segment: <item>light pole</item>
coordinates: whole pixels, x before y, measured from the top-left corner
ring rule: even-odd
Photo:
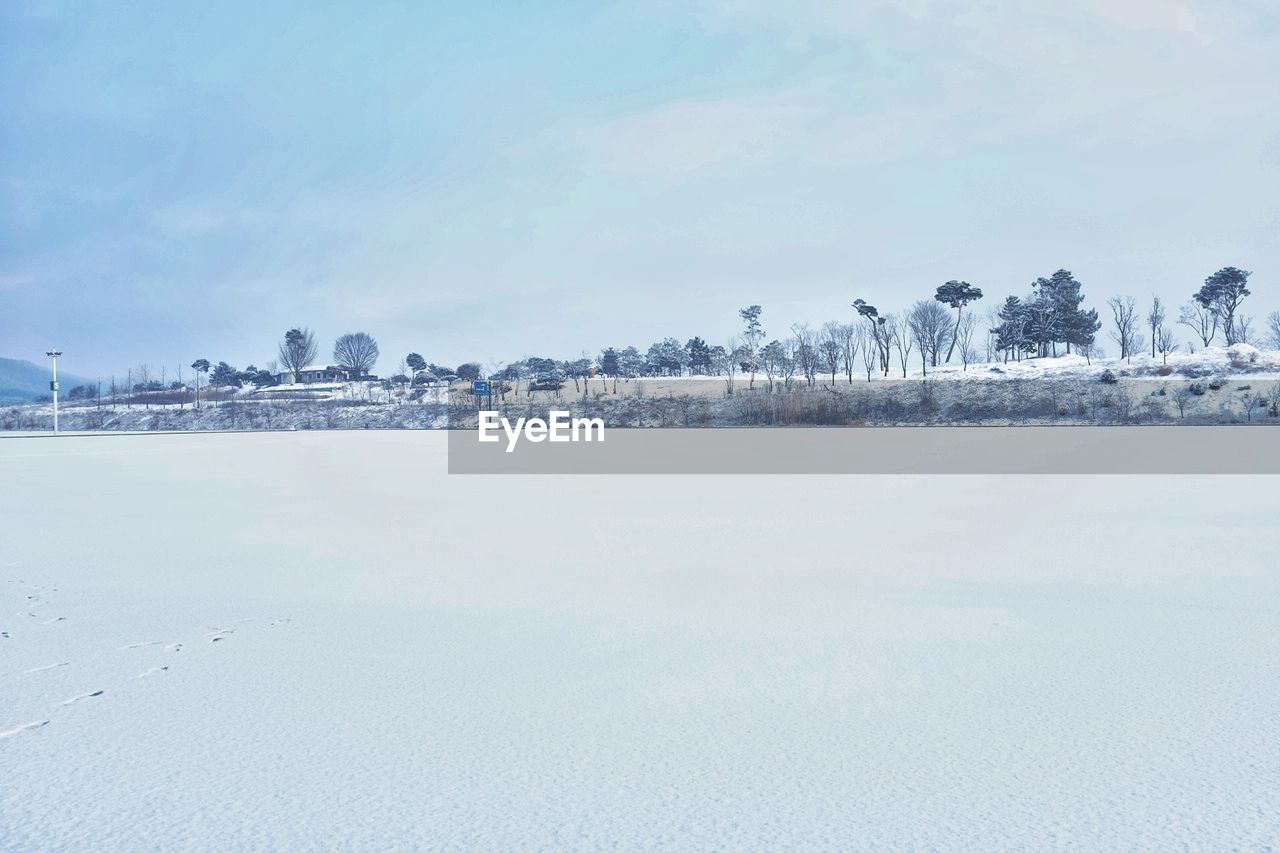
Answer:
[[[46,355],[52,359],[52,379],[50,383],[50,388],[52,392],[53,406],[53,428],[55,435],[59,433],[58,410],[58,400],[59,386],[57,378],[57,358],[62,355],[61,351],[55,349],[47,351]]]

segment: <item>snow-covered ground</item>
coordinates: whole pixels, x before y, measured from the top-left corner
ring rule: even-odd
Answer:
[[[0,437],[0,849],[46,849],[733,849],[1272,849],[1280,837],[1280,538],[1280,479],[1260,477],[658,477],[447,477],[444,436],[430,431]]]

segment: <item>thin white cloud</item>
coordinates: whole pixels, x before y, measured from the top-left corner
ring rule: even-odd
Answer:
[[[34,275],[26,274],[0,274],[0,292],[17,290],[18,289],[35,283],[37,279]]]
[[[1280,78],[1280,41],[1261,23],[1261,10],[1224,12],[1219,6],[1147,0],[1089,0],[1081,5],[1023,1],[993,6],[968,2],[881,2],[849,6],[801,1],[782,10],[770,3],[706,6],[707,26],[772,33],[781,46],[836,39],[852,59],[839,69],[824,61],[820,75],[807,68],[768,89],[723,98],[676,101],[579,128],[574,135],[591,165],[608,170],[681,174],[709,167],[760,164],[779,158],[820,165],[895,156],[914,151],[1073,133],[1081,143],[1210,131],[1215,123],[1244,118],[1263,132],[1276,126],[1274,81]]]
[[[685,172],[726,161],[764,161],[778,154],[781,146],[794,136],[795,128],[815,121],[816,105],[776,98],[763,98],[756,100],[693,101],[673,103],[582,130],[578,134],[578,142],[590,151],[594,160],[605,167],[626,170],[635,168]]]

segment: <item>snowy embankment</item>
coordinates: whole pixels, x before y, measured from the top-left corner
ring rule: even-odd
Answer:
[[[515,416],[546,417],[550,407],[603,418],[610,426],[879,425],[971,423],[990,424],[1275,423],[1280,399],[1280,353],[1264,353],[1243,344],[1227,349],[1209,348],[1192,355],[1170,356],[1168,365],[1144,355],[1126,361],[1094,359],[1092,364],[1076,355],[1023,360],[1006,364],[945,365],[922,374],[918,368],[867,377],[863,373],[816,376],[812,385],[800,376],[737,375],[730,398],[726,377],[660,377],[566,381],[560,390],[529,390],[527,380],[489,398],[472,396],[469,382],[414,391],[413,397],[397,396],[369,383],[324,384],[258,389],[221,389],[198,409],[189,404],[158,404],[141,397],[129,402],[77,402],[62,405],[60,426],[65,431],[191,431],[351,429],[438,429],[473,426],[477,403],[484,402]],[[52,430],[52,406],[46,404],[0,407],[0,433]]]
[[[953,364],[927,369],[930,377],[958,379],[986,379],[999,378],[1098,379],[1108,370],[1118,377],[1193,379],[1215,377],[1227,378],[1280,379],[1280,352],[1260,350],[1247,344],[1237,344],[1230,347],[1207,347],[1195,353],[1171,353],[1167,357],[1145,353],[1126,360],[1117,358],[1088,358],[1075,354],[1043,358],[1032,358],[1004,363],[970,365],[967,370],[961,365]],[[920,377],[919,363],[908,375]]]
[[[1097,380],[1108,371],[1120,378],[1175,379],[1193,379],[1206,378],[1280,380],[1280,351],[1259,349],[1247,344],[1237,344],[1229,347],[1208,347],[1193,353],[1172,353],[1167,356],[1138,354],[1128,359],[1087,357],[1074,354],[963,364],[957,357],[949,364],[922,367],[918,349],[910,356],[904,373],[897,351],[891,352],[889,376],[883,378],[877,371],[872,374],[872,382],[885,378],[892,380],[930,378],[949,380],[1046,379],[1071,380]],[[644,377],[622,381],[648,383],[673,382],[673,377]],[[722,376],[684,376],[681,380],[726,381]],[[860,364],[853,371],[855,377],[865,378],[866,372]],[[755,382],[764,383],[768,374],[758,370]],[[745,382],[748,374],[739,374],[738,382]],[[830,374],[819,370],[819,378]],[[844,376],[843,370],[837,370],[837,376]]]
[[[154,402],[152,395],[137,395],[130,400],[64,401],[60,407],[60,428],[67,432],[86,431],[140,432],[147,431],[303,430],[314,429],[446,429],[448,389],[437,387],[416,390],[412,396],[388,393],[368,382],[260,388],[219,389],[212,399],[203,399],[199,408],[191,403]],[[52,403],[0,407],[0,432],[52,430]]]
[[[251,399],[226,401],[196,409],[191,406],[162,406],[139,404],[111,406],[86,404],[61,407],[60,428],[65,431],[196,431],[350,429],[444,429],[447,425],[446,407],[442,404],[416,403],[369,405],[337,401],[293,400],[260,401]],[[42,405],[0,409],[0,431],[39,431],[52,429],[52,406]]]
[[[1280,613],[1278,478],[1132,477],[465,478],[444,475],[444,435],[425,432],[301,432],[0,439],[0,767],[0,847],[15,849],[1143,849],[1269,849],[1280,841],[1274,816],[1280,780]]]

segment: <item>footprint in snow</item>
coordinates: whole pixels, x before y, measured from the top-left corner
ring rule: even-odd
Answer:
[[[0,738],[5,738],[23,733],[24,732],[38,729],[48,724],[50,720],[44,720],[27,723],[7,730],[0,731]]]
[[[26,670],[23,674],[31,674],[50,670],[69,665],[69,662],[59,662]]]
[[[69,698],[60,704],[67,706],[74,704],[89,698],[92,698],[103,695],[104,691],[102,690],[99,690],[85,693]]]
[[[146,641],[142,642],[131,644],[120,647],[123,650],[133,649],[157,645],[161,645],[160,641]]]

